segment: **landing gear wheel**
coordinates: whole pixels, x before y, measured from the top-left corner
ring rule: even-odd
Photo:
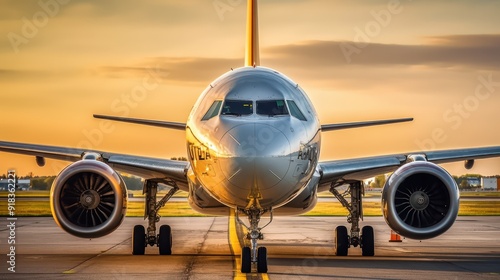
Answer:
[[[144,255],[145,251],[146,243],[146,237],[145,230],[144,226],[140,225],[136,225],[133,230],[132,243],[133,250],[132,254],[135,255]]]
[[[268,270],[267,265],[267,248],[265,247],[260,247],[259,249],[258,247],[257,260],[257,272],[260,273],[267,273]]]
[[[172,253],[171,249],[172,247],[172,238],[171,229],[169,225],[163,225],[160,227],[158,239],[159,253],[161,255],[171,255]]]
[[[251,271],[251,251],[250,247],[244,247],[242,248],[241,259],[241,272],[244,273],[250,273]]]
[[[349,237],[347,233],[347,228],[344,226],[337,226],[335,230],[335,237],[336,255],[339,256],[346,256],[348,255],[349,241]]]
[[[372,227],[370,226],[366,226],[362,228],[361,242],[362,254],[364,256],[374,256],[374,232]]]

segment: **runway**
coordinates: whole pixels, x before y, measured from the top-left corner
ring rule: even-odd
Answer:
[[[269,274],[239,274],[235,266],[240,257],[234,249],[240,244],[230,244],[231,234],[229,219],[225,217],[201,217],[162,218],[161,222],[171,224],[174,241],[172,256],[158,256],[158,248],[148,247],[145,256],[131,256],[131,237],[132,227],[143,222],[142,218],[126,218],[123,224],[113,233],[103,238],[92,240],[79,239],[66,233],[55,224],[52,218],[39,218],[19,217],[15,223],[15,272],[9,272],[7,260],[9,252],[8,237],[13,234],[5,225],[9,223],[6,217],[0,217],[2,226],[0,232],[1,265],[0,279],[57,279],[61,278],[82,279],[136,279],[143,276],[151,279],[366,279],[500,279],[500,217],[459,217],[450,231],[435,239],[419,241],[405,239],[402,243],[389,243],[390,230],[381,217],[367,217],[363,224],[374,226],[376,237],[376,257],[362,257],[360,248],[350,248],[348,257],[333,257],[333,230],[337,224],[347,225],[345,217],[277,217],[270,226],[263,230],[265,238],[259,244],[268,248],[269,260]]]

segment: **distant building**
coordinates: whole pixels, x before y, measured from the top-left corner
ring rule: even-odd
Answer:
[[[16,181],[16,190],[26,191],[31,189],[31,180],[29,179],[21,179]],[[0,179],[0,191],[6,191],[8,190],[9,180],[7,179]]]
[[[497,190],[500,182],[498,180],[496,177],[484,177],[482,178],[481,179],[481,185],[483,190],[487,190],[491,191],[493,190]]]
[[[474,188],[478,188],[481,187],[481,182],[480,178],[474,177],[467,177],[467,179],[466,179],[469,186],[470,187]]]

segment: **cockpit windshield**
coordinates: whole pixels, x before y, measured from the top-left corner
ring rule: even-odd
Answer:
[[[302,121],[306,121],[307,120],[297,105],[293,100],[287,100],[288,105],[291,115],[298,119]]]
[[[250,99],[250,101],[235,100],[225,100],[222,110],[221,115],[229,115],[240,116],[249,115],[253,114],[253,103]]]
[[[257,114],[262,115],[271,116],[284,115],[288,115],[289,113],[284,100],[262,100],[260,101],[256,101]]]
[[[216,100],[211,106],[204,116],[203,115],[202,121],[205,121],[210,119],[218,115],[222,102],[221,100]]]

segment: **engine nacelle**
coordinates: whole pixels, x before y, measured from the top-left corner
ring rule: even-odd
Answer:
[[[50,203],[52,214],[57,224],[63,229],[69,233],[82,238],[94,238],[101,237],[110,233],[116,229],[121,223],[126,213],[127,201],[127,191],[123,180],[119,174],[106,164],[98,160],[87,159],[73,163],[64,169],[57,177],[53,183],[50,194]]]
[[[459,191],[456,182],[448,172],[436,164],[424,161],[415,161],[404,165],[395,171],[387,181],[384,187],[382,195],[382,211],[385,219],[390,228],[400,235],[414,239],[426,239],[435,237],[447,231],[453,224],[458,214],[459,204]]]

